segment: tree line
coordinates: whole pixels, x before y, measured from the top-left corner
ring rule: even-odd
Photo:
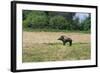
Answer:
[[[74,18],[76,13],[74,12],[60,12],[46,11],[41,11],[27,10],[23,10],[23,17],[22,21],[23,23],[23,27],[24,29],[28,28],[35,29],[48,29],[63,30],[76,30],[89,31],[91,26],[91,17],[90,13],[89,16],[84,19],[84,20],[80,22],[80,19],[78,17],[74,19],[72,18]]]

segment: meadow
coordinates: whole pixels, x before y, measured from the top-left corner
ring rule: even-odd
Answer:
[[[22,61],[25,62],[38,62],[53,61],[57,61],[72,60],[87,60],[91,58],[91,49],[90,45],[91,47],[90,42],[91,42],[90,39],[90,33],[73,32],[38,32],[30,31],[32,32],[23,31],[23,42],[22,57]],[[60,40],[56,40],[62,35],[65,35],[73,39],[73,42],[72,47],[71,45],[70,47],[68,42],[65,46],[63,46],[61,41]]]

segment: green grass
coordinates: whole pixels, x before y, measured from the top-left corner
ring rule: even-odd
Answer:
[[[46,28],[38,29],[26,28],[22,29],[25,31],[32,32],[43,32],[41,31],[48,32],[65,32],[72,33],[70,32],[81,33],[90,33],[89,29],[88,31],[86,31],[74,30],[65,30],[53,29],[48,28],[47,30],[47,28],[45,29]]]
[[[22,55],[23,55],[22,59],[23,57],[22,61],[25,62],[37,62],[52,61],[57,61],[72,60],[85,60],[90,59],[91,52],[89,51],[91,51],[90,48],[90,43],[73,43],[72,47],[71,45],[70,47],[67,43],[66,46],[63,46],[62,43],[40,43],[42,44],[38,43],[40,44],[32,44],[34,45],[30,48],[23,48]]]

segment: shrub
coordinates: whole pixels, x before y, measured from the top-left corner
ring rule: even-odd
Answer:
[[[34,28],[45,28],[43,27],[47,24],[47,20],[46,16],[42,15],[40,16],[36,16],[33,18],[32,19],[31,23],[32,22],[33,29]]]
[[[62,16],[55,16],[51,18],[49,23],[52,28],[57,29],[66,29],[68,24],[66,19]]]

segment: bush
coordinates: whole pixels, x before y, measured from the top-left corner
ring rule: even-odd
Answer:
[[[32,24],[32,28],[40,28],[44,27],[47,23],[47,17],[44,15],[34,15],[27,18],[27,19],[23,21],[23,24],[24,28],[30,28],[28,27],[31,23]]]
[[[66,19],[62,16],[55,16],[51,18],[49,23],[51,27],[51,28],[58,29],[66,29],[68,24]]]
[[[28,28],[29,23],[30,25],[30,20],[26,19],[28,20],[23,20],[23,28]]]
[[[32,19],[32,23],[33,25],[32,24],[33,28],[42,28],[47,24],[47,20],[46,16],[37,16]]]
[[[29,27],[36,28],[40,28],[44,27],[47,23],[47,17],[45,13],[46,12],[36,11],[28,11],[30,12],[24,11],[23,14],[23,27],[26,28],[31,28]],[[26,15],[27,15],[27,16],[26,17]],[[30,25],[31,25],[31,26],[30,27]]]

